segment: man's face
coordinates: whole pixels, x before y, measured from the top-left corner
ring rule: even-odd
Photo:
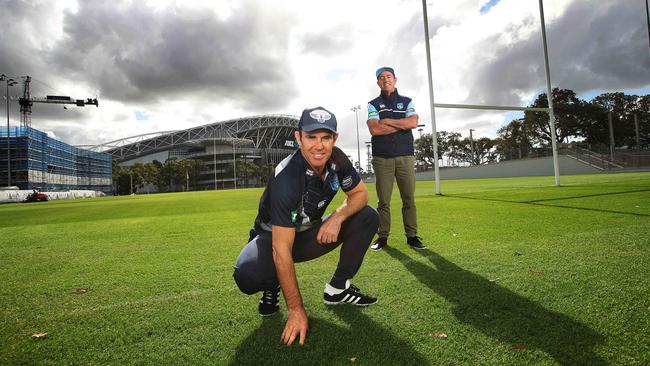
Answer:
[[[384,93],[391,95],[395,89],[396,78],[394,76],[391,72],[387,71],[383,71],[379,76],[377,79],[377,84]]]
[[[299,142],[301,151],[303,156],[307,161],[317,172],[322,173],[328,160],[330,157],[338,135],[328,130],[318,130],[310,132],[298,131],[295,132],[295,139]]]

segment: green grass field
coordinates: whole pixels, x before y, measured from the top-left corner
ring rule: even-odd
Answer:
[[[336,253],[297,266],[300,286],[311,322],[306,346],[283,346],[279,339],[286,315],[283,300],[280,314],[264,320],[256,313],[258,297],[241,294],[232,280],[232,266],[245,241],[256,212],[261,189],[115,197],[0,206],[0,365],[205,364],[439,365],[561,364],[565,365],[650,364],[650,172],[562,177],[562,187],[554,187],[552,177],[442,181],[443,196],[435,196],[434,182],[418,182],[417,198],[420,233],[429,249],[418,253],[405,246],[397,190],[393,194],[393,233],[388,250],[369,253],[354,282],[360,288],[381,298],[379,304],[366,308],[324,306],[321,293],[337,262]],[[371,205],[377,204],[373,185],[369,185]],[[35,340],[31,335],[43,332],[48,336]],[[447,334],[446,339],[431,336],[438,331]]]

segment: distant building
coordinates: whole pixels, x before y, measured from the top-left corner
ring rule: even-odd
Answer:
[[[281,115],[263,115],[223,121],[178,131],[169,131],[128,137],[93,147],[111,155],[120,166],[130,166],[136,163],[146,164],[155,160],[164,163],[168,158],[193,159],[201,162],[200,178],[189,188],[192,190],[222,189],[234,187],[236,182],[237,187],[250,186],[254,184],[249,177],[233,175],[233,163],[245,161],[259,165],[277,164],[296,149],[294,134],[299,121],[295,116]]]
[[[70,190],[92,190],[112,193],[112,162],[109,154],[87,150],[75,147],[50,137],[45,133],[29,127],[16,127],[9,129],[9,135],[7,129],[0,129],[0,185],[9,185],[8,172],[8,165],[11,169],[11,186],[17,186],[21,189],[31,189],[36,186],[45,191]],[[9,137],[10,160],[7,155],[7,141]]]

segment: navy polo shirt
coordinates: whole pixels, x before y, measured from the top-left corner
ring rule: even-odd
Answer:
[[[334,147],[332,154],[326,165],[326,171],[324,180],[313,170],[304,158],[299,149],[277,165],[274,173],[270,178],[260,201],[258,213],[255,222],[255,230],[271,231],[272,225],[284,227],[295,228],[298,232],[307,230],[321,221],[326,209],[340,188],[346,193],[356,187],[361,180],[358,174],[347,157],[338,147]]]
[[[406,118],[416,114],[414,105],[411,98],[400,95],[396,88],[390,96],[385,95],[383,91],[378,97],[370,101],[368,105],[368,119],[386,119],[384,118],[399,119]],[[380,136],[372,136],[372,155],[382,157],[392,157],[414,155],[414,142],[411,130],[403,130],[391,134]]]

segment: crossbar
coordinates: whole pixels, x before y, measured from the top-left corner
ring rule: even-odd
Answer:
[[[539,107],[525,107],[511,106],[489,105],[482,105],[460,104],[434,103],[434,107],[439,108],[467,109],[493,110],[502,110],[525,111],[530,111],[549,112],[549,108]]]

